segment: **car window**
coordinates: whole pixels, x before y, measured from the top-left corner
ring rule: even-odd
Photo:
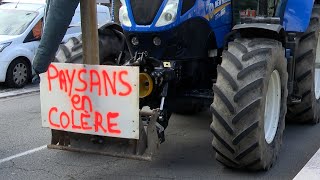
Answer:
[[[105,24],[111,21],[111,18],[110,13],[108,7],[106,7],[100,6],[101,11],[98,11],[97,14],[97,22],[99,27],[100,27]],[[79,6],[76,10],[69,27],[81,27],[81,17],[80,8]],[[80,30],[77,32],[81,32],[81,28],[74,28],[71,30],[69,31],[76,32],[76,30]],[[68,35],[68,32],[67,33]]]
[[[23,33],[28,27],[33,20],[37,15],[37,12],[30,11],[14,10],[5,10],[1,9],[0,12],[0,35],[19,35]]]
[[[37,23],[30,31],[26,37],[24,41],[24,43],[35,41],[39,41],[41,39],[43,30],[42,25],[43,27],[43,19],[44,18],[40,19]]]
[[[40,19],[37,24],[33,27],[32,32],[34,39],[40,39],[42,35],[42,31],[43,19]]]
[[[69,27],[66,33],[67,35],[70,34],[80,33],[81,31],[81,26],[77,26],[73,27]]]

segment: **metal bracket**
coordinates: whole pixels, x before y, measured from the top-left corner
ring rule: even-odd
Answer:
[[[68,151],[90,153],[118,157],[151,161],[153,156],[159,147],[160,143],[157,135],[156,124],[160,111],[157,109],[152,111],[140,111],[140,131],[138,140],[130,139],[126,139],[105,137],[92,135],[68,132],[57,130],[52,130],[52,140],[50,145],[48,145],[48,148],[53,149],[66,150]],[[150,120],[146,128],[145,128],[141,119],[141,116],[146,116],[150,117]]]

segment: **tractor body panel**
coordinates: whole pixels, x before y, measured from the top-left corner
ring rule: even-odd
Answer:
[[[231,0],[205,0],[183,1],[179,1],[176,19],[172,23],[162,26],[158,26],[156,25],[169,0],[160,0],[152,1],[154,5],[147,6],[141,3],[144,0],[126,0],[125,3],[127,7],[128,16],[131,22],[131,26],[122,25],[129,43],[130,48],[133,52],[140,51],[148,51],[150,55],[160,59],[164,59],[178,57],[174,59],[192,59],[202,57],[207,55],[207,46],[216,46],[213,48],[221,48],[223,45],[225,35],[231,30],[232,22],[232,15]],[[158,47],[153,45],[152,38],[158,36],[162,41],[162,46]],[[138,46],[134,46],[130,43],[130,39],[135,35],[141,41]],[[179,54],[173,54],[169,52],[176,52]],[[180,53],[183,51],[189,52],[187,53]],[[151,14],[148,17],[147,13]],[[136,6],[142,6],[139,8]]]
[[[278,4],[276,4],[277,8],[273,8],[269,6],[264,8],[258,8],[259,4],[265,3],[264,0],[241,0],[243,1],[237,0],[239,1],[233,1],[234,23],[240,23],[240,11],[244,12],[248,10],[253,10],[255,15],[259,16],[263,16],[259,10],[264,10],[269,17],[279,17],[281,20],[281,24],[287,32],[304,32],[307,28],[309,24],[310,19],[314,2],[314,0],[279,0]]]
[[[314,2],[314,0],[287,0],[287,3],[284,15],[283,25],[285,30],[289,32],[305,32],[309,24],[313,6]]]
[[[246,37],[261,37],[275,39],[286,45],[286,37],[288,32],[298,33],[306,31],[311,17],[314,0],[220,0],[156,0],[152,1],[146,0],[121,0],[123,5],[120,10],[120,16],[126,14],[122,20],[127,20],[126,23],[122,23],[123,30],[128,43],[128,47],[133,55],[146,52],[147,56],[163,62],[172,61],[175,63],[175,67],[171,67],[177,76],[175,84],[183,89],[211,88],[208,82],[202,87],[201,82],[216,78],[216,70],[217,64],[220,64],[219,57],[226,42],[232,30],[244,32]],[[287,52],[287,58],[294,55]],[[154,67],[148,69],[152,69],[156,66],[150,65]],[[293,48],[288,46],[287,49]],[[208,71],[208,67],[212,69]]]

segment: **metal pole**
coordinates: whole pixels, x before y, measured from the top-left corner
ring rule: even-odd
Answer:
[[[98,40],[97,21],[97,17],[96,0],[80,0],[81,20],[82,35],[83,47],[83,60],[84,64],[89,64],[93,65],[95,64],[99,64],[99,47]]]
[[[121,6],[121,4],[120,0],[114,0],[114,22],[119,23],[119,10]]]
[[[114,13],[114,0],[111,0],[112,4],[111,2],[111,14],[112,18],[111,18],[114,23],[115,18]]]

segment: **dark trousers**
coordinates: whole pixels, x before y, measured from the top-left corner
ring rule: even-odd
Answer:
[[[47,71],[48,67],[52,61],[55,57],[56,52],[70,24],[80,0],[51,0],[46,19],[44,31],[37,51],[35,57],[33,61],[33,70],[38,74],[42,73]]]

